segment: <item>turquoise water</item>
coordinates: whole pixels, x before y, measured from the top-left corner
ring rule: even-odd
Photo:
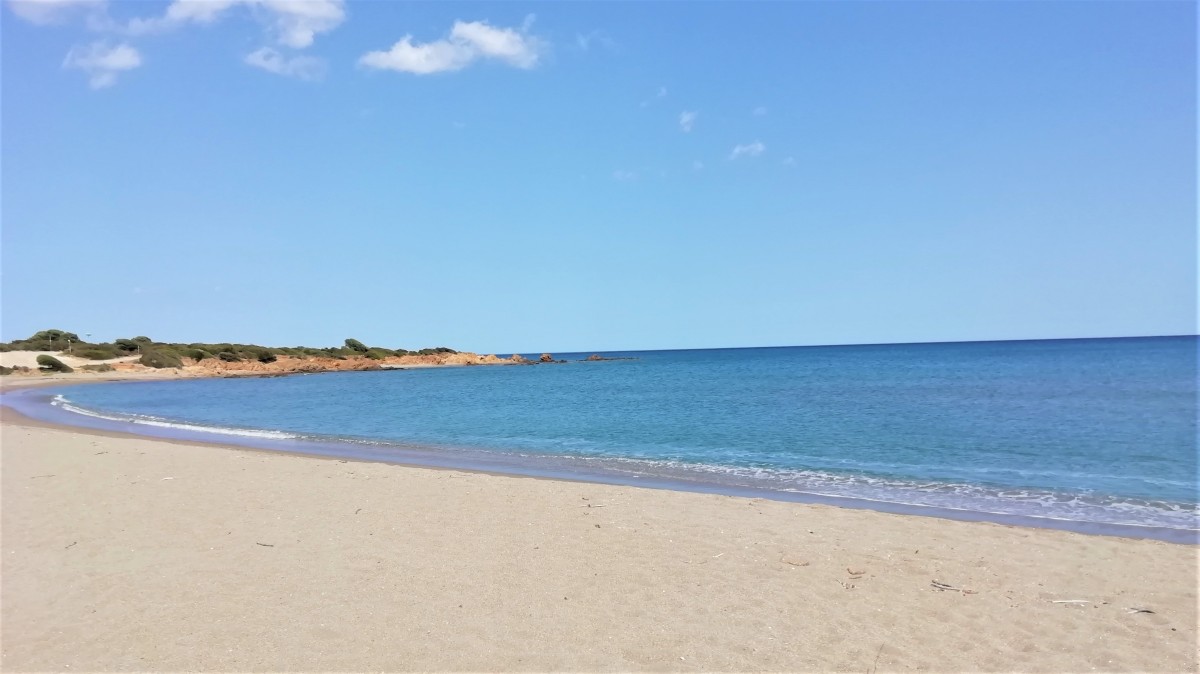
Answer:
[[[1189,529],[1197,528],[1197,338],[1196,337],[670,351],[607,354],[636,360],[327,374],[259,379],[218,379],[77,386],[56,391],[59,408],[165,429],[223,430],[251,438],[370,447],[374,458],[416,450],[452,466],[461,456],[525,467],[552,466],[555,474],[581,474],[763,490],[1075,521]],[[559,358],[580,359],[588,354],[556,354]]]

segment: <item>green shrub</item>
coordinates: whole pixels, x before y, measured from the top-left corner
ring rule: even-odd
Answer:
[[[182,367],[182,362],[178,356],[172,352],[154,349],[145,349],[142,356],[138,361],[143,365],[153,368],[175,368]]]
[[[217,358],[225,362],[240,362],[242,359],[235,354],[229,351],[223,351],[217,354]]]
[[[0,366],[0,376],[5,375],[9,375],[13,373],[13,368],[8,367],[4,366]]]
[[[436,347],[432,348],[428,348],[422,349],[416,352],[417,354],[422,355],[452,354],[459,353],[455,350],[445,347]]]
[[[271,363],[277,361],[277,356],[273,353],[267,350],[263,350],[257,354],[257,360],[262,363]]]
[[[369,350],[367,346],[361,342],[355,339],[346,339],[345,344],[346,348],[359,353],[365,353]]]
[[[198,362],[207,358],[211,357],[211,354],[199,348],[187,348],[182,351],[182,355],[192,359]]]
[[[138,351],[140,347],[140,343],[127,339],[118,339],[113,343],[116,349],[125,353],[134,353]]]
[[[114,371],[113,367],[106,363],[101,364],[89,364],[81,367],[82,370],[92,372],[109,372]]]
[[[437,347],[433,348],[427,348],[414,352],[419,355],[429,355],[450,354],[459,353],[456,351],[446,347]]]
[[[381,360],[392,355],[387,349],[371,348],[364,354],[368,359],[377,360]]]
[[[77,356],[91,360],[105,360],[120,357],[121,354],[114,349],[105,348],[97,346],[92,348],[87,348],[81,351],[75,352]]]
[[[68,373],[74,370],[54,357],[46,354],[37,356],[36,361],[41,370],[53,372],[63,372]]]

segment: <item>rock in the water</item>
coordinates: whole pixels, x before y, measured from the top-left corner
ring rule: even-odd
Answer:
[[[597,354],[592,354],[585,359],[588,361],[601,361],[606,359]]]
[[[547,353],[543,353],[539,359],[540,362],[547,363],[554,362],[554,359],[552,355]]]

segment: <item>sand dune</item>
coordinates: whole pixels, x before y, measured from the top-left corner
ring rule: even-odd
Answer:
[[[132,356],[102,360],[93,360],[81,358],[54,351],[12,351],[8,352],[0,352],[0,366],[11,367],[23,367],[38,368],[36,360],[39,355],[51,355],[70,367],[78,367],[83,365],[94,364],[132,362],[138,360],[139,356]]]

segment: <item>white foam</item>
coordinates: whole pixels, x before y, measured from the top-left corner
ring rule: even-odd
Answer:
[[[57,406],[66,411],[81,415],[110,421],[205,433],[278,440],[297,439],[299,435],[280,431],[244,429],[225,427],[197,425],[171,421],[148,416],[136,415],[108,415],[83,408],[73,405],[61,395],[56,395],[50,404]]]
[[[1089,493],[1065,493],[1032,489],[999,489],[964,483],[913,482],[863,475],[841,475],[819,471],[688,463],[669,460],[656,460],[609,457],[580,457],[586,462],[595,462],[619,473],[659,475],[672,478],[705,481],[705,476],[738,486],[763,487],[781,492],[800,493],[865,501],[999,515],[1014,515],[1056,520],[1173,528],[1190,531],[1200,530],[1200,513],[1195,505],[1136,499],[1094,496]]]

